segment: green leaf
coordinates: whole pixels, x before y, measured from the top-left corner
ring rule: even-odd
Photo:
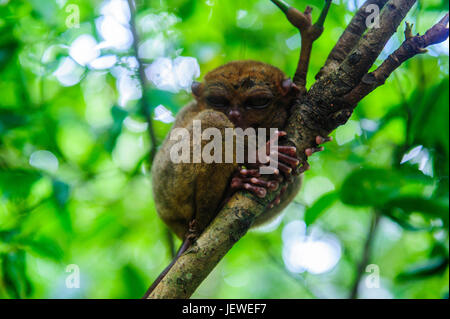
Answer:
[[[447,76],[442,82],[426,91],[425,94],[422,92],[418,92],[419,95],[425,95],[422,99],[422,103],[413,109],[418,110],[415,112],[409,134],[411,138],[409,142],[411,145],[420,144],[426,147],[431,148],[438,146],[443,149],[447,157],[449,153],[449,120],[449,96],[448,94],[449,80]],[[410,105],[416,105],[416,100],[413,99],[410,103]]]
[[[435,230],[436,227],[434,227],[430,225],[415,225],[408,220],[410,219],[406,216],[399,217],[391,211],[387,210],[380,210],[383,215],[389,218],[403,228],[408,231],[415,232],[426,231],[430,231],[428,232]]]
[[[337,192],[332,192],[325,194],[321,197],[309,208],[306,210],[304,222],[308,225],[310,225],[330,207],[339,197],[339,193]]]
[[[123,122],[126,117],[127,117],[129,113],[125,110],[117,106],[113,106],[111,109],[111,114],[113,118],[113,123],[108,133],[109,133],[108,138],[105,144],[105,148],[108,152],[112,152],[116,144],[117,140],[117,139],[122,131]]]
[[[56,201],[59,206],[64,207],[64,206],[67,202],[70,196],[70,186],[66,183],[59,180],[53,180],[53,192]]]
[[[25,252],[22,250],[18,250],[13,252],[8,253],[1,256],[2,266],[2,278],[4,286],[9,296],[16,299],[29,296],[31,294],[32,288],[31,284],[28,279],[26,275],[26,271]]]
[[[407,196],[401,196],[403,197],[398,197],[389,201],[384,205],[384,209],[390,211],[397,209],[399,209],[405,214],[410,214],[416,212],[425,214],[425,217],[432,218],[439,218],[443,221],[445,226],[448,227],[449,223],[449,207],[448,202],[440,202],[436,199],[419,197]]]
[[[27,247],[31,251],[42,257],[48,258],[53,260],[60,261],[63,255],[62,249],[60,247],[53,239],[42,236],[36,238],[20,238],[19,243]]]
[[[4,133],[4,132],[23,125],[26,124],[27,121],[25,116],[16,114],[15,112],[8,110],[0,110],[0,134]]]
[[[14,170],[4,171],[0,172],[0,193],[7,198],[20,198],[22,199],[28,196],[29,193],[32,186],[41,176],[40,174],[34,171],[29,171],[21,169],[16,169]]]
[[[404,184],[398,173],[391,170],[368,168],[370,169],[362,169],[355,171],[348,176],[344,182],[341,189],[341,199],[343,203],[355,206],[371,206],[378,207],[383,205],[387,201],[399,193],[399,188]]]
[[[448,257],[438,257],[428,260],[425,262],[414,265],[408,269],[398,275],[396,279],[400,281],[413,280],[423,279],[432,276],[436,275],[440,275],[447,269],[449,260],[448,261]]]
[[[0,231],[0,242],[7,243],[11,243],[15,237],[19,234],[19,230],[17,229],[14,229],[10,230],[6,230]]]
[[[120,298],[129,299],[133,299],[142,297],[148,287],[146,286],[148,283],[139,272],[134,265],[128,264],[121,269],[121,278],[123,278],[123,283],[126,288],[126,293]]]

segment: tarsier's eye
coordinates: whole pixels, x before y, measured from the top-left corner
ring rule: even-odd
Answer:
[[[206,99],[208,104],[209,104],[214,107],[219,108],[223,108],[228,106],[229,105],[229,101],[225,97],[219,96],[208,96]]]
[[[246,100],[245,105],[246,107],[250,108],[259,109],[267,107],[270,103],[272,99],[268,97],[262,96],[254,96],[256,97],[251,97]]]

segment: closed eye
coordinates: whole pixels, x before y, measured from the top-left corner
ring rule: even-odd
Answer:
[[[264,108],[270,105],[270,103],[272,100],[271,98],[264,96],[254,96],[256,97],[251,97],[246,100],[245,105],[245,106],[249,108],[260,109]]]
[[[206,99],[207,103],[214,107],[219,108],[224,108],[228,106],[229,104],[229,103],[228,99],[222,96],[207,96]]]

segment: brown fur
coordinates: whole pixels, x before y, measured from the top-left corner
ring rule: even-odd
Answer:
[[[217,128],[221,131],[223,138],[225,128],[246,127],[261,128],[283,128],[287,118],[292,97],[286,91],[282,84],[285,77],[282,71],[270,65],[253,61],[237,61],[226,64],[212,71],[205,76],[205,81],[194,90],[196,101],[183,108],[177,115],[175,123],[172,129],[179,127],[187,128],[192,136],[192,123],[194,119],[201,121],[202,130],[211,127]],[[180,239],[184,239],[189,227],[189,222],[195,218],[197,225],[197,229],[200,233],[217,214],[220,205],[226,195],[232,175],[238,168],[238,163],[214,163],[210,164],[202,163],[185,163],[173,164],[170,159],[170,148],[177,142],[171,141],[167,137],[155,158],[152,169],[153,189],[158,214],[167,225]],[[296,177],[295,181],[282,196],[280,205],[269,210],[255,221],[255,225],[259,225],[275,216],[291,201],[301,186],[301,177]],[[245,101],[254,96],[271,96],[271,104],[262,109],[251,109],[245,106]],[[230,105],[226,108],[216,109],[207,102],[207,97],[211,95],[225,97]],[[240,117],[235,123],[230,120],[228,115],[231,108],[238,110]],[[202,146],[209,142],[203,141]]]

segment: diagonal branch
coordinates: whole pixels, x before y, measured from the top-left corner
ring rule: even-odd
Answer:
[[[449,20],[449,14],[447,13],[440,21],[431,28],[422,36],[418,35],[414,36],[412,34],[412,25],[406,23],[405,36],[405,40],[399,48],[394,52],[374,71],[365,75],[360,82],[351,92],[344,96],[344,100],[351,105],[355,105],[367,95],[378,87],[384,84],[386,80],[394,70],[396,70],[402,63],[418,54],[426,53],[426,47],[445,41],[449,35],[449,30],[448,26]]]
[[[304,12],[301,12],[283,1],[277,0],[270,0],[275,4],[283,11],[291,24],[299,30],[301,37],[301,48],[300,57],[293,81],[300,88],[300,94],[304,95],[306,92],[306,81],[313,42],[319,38],[323,31],[323,25],[331,4],[332,0],[325,0],[325,4],[320,16],[316,23],[312,25],[312,20],[311,16],[312,8],[307,6]]]
[[[337,70],[340,74],[340,79],[352,88],[360,82],[362,77],[368,72],[385,46],[388,41],[396,31],[401,22],[417,0],[390,0],[384,7],[380,14],[379,20],[380,28],[374,27],[367,31],[359,41],[355,47],[345,59]]]
[[[387,1],[388,0],[367,0],[356,13],[335,45],[329,55],[324,65],[315,77],[317,79],[336,70],[356,45],[367,28],[367,19],[372,13],[371,6],[378,6],[379,11],[383,8]]]

